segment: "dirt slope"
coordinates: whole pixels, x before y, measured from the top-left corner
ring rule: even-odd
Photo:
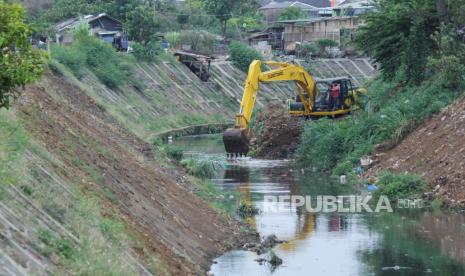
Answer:
[[[406,137],[400,144],[393,149],[386,152],[380,152],[374,157],[377,164],[372,167],[367,173],[369,175],[374,175],[384,170],[391,170],[397,172],[410,172],[419,174],[429,183],[435,194],[443,198],[445,202],[453,206],[458,206],[465,207],[465,99],[462,98],[455,103],[449,106],[439,114],[426,121],[413,132]]]
[[[135,229],[145,237],[147,243],[139,253],[143,255],[147,251],[153,251],[159,254],[160,258],[176,274],[191,274],[208,268],[210,259],[232,245],[237,238],[239,225],[232,221],[227,220],[190,192],[177,183],[174,174],[169,174],[157,164],[153,157],[152,146],[137,137],[122,126],[100,106],[78,88],[71,85],[49,72],[39,84],[28,87],[17,104],[18,115],[26,122],[28,131],[51,153],[65,165],[67,171],[61,172],[64,179],[82,179],[82,188],[92,194],[106,187],[117,197],[116,205],[122,217],[131,222]]]
[[[255,153],[253,154],[257,157],[269,159],[282,159],[291,158],[297,148],[300,137],[303,130],[304,121],[300,118],[290,116],[287,112],[286,106],[278,102],[267,106],[260,111],[256,118],[253,128],[256,139],[254,143]]]

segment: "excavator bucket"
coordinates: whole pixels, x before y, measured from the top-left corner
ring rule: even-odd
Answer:
[[[227,154],[230,155],[236,155],[238,156],[247,155],[249,148],[249,134],[247,129],[239,128],[227,128],[223,135],[223,140]]]

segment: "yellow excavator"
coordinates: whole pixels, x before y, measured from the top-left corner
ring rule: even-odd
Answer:
[[[252,115],[260,83],[288,81],[294,81],[296,85],[296,94],[294,99],[288,101],[288,111],[290,115],[316,119],[327,116],[332,118],[350,113],[352,110],[361,108],[361,96],[366,94],[366,89],[356,88],[352,85],[350,78],[337,78],[320,80],[316,80],[300,65],[282,62],[269,61],[265,62],[258,60],[254,60],[250,65],[244,87],[244,90],[239,113],[236,115],[234,128],[230,128],[225,131],[223,135],[223,140],[227,154],[233,156],[245,156],[249,151],[249,142],[252,134],[249,125]],[[339,90],[339,97],[335,99],[331,97],[331,90],[333,85],[337,85]],[[272,70],[264,71],[261,70],[263,64],[267,65]]]

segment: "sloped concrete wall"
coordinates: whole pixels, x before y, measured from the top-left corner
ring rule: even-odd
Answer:
[[[366,81],[374,77],[376,73],[376,71],[373,66],[369,59],[365,58],[350,59],[344,58],[339,58],[335,59],[323,59],[313,60],[309,63],[301,62],[305,67],[309,68],[309,69],[313,75],[319,78],[348,77],[347,76],[353,79],[355,85],[360,86]]]
[[[72,81],[105,108],[126,127],[132,130],[139,136],[145,139],[151,139],[157,134],[172,129],[182,128],[187,126],[231,122],[239,109],[246,74],[235,67],[228,61],[213,61],[211,68],[212,76],[208,82],[203,82],[183,64],[163,62],[159,63],[138,63],[134,65],[133,80],[123,87],[118,89],[110,89],[104,85],[90,72],[81,80],[77,80],[70,74],[68,81]],[[314,76],[322,78],[349,76],[353,78],[355,85],[361,85],[365,79],[372,78],[375,72],[367,59],[324,59],[314,61],[308,67]],[[279,82],[281,83],[260,84],[260,90],[257,100],[257,107],[261,107],[273,101],[279,101],[283,102],[295,95],[294,82]]]

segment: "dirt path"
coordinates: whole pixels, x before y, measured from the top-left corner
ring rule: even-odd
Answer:
[[[439,114],[426,121],[410,134],[398,145],[394,149],[384,152],[378,152],[374,158],[376,163],[367,173],[368,176],[373,176],[385,170],[391,170],[397,172],[410,172],[419,174],[428,182],[435,195],[441,197],[448,205],[455,206],[465,207],[465,100],[462,98],[445,109]]]
[[[119,124],[102,108],[80,90],[52,74],[47,74],[39,84],[27,88],[17,107],[19,115],[27,123],[27,128],[37,140],[41,141],[47,149],[66,165],[68,171],[60,173],[67,179],[82,179],[82,190],[92,193],[99,192],[103,188],[109,189],[117,198],[117,202],[107,204],[116,205],[121,214],[145,240],[144,248],[136,250],[142,255],[154,251],[174,274],[185,275],[207,270],[211,259],[235,244],[240,237],[239,224],[220,215],[201,200],[175,181],[176,176],[165,174],[154,158],[151,145],[138,138]]]

